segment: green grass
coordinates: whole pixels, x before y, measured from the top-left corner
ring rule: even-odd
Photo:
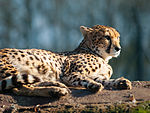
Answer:
[[[57,112],[60,113],[106,113],[104,112],[111,113],[150,113],[150,101],[146,101],[148,102],[144,102],[139,104],[135,107],[134,108],[133,104],[116,104],[106,107],[106,109],[102,109],[97,106],[86,107],[83,109],[73,109],[75,108],[64,109]]]

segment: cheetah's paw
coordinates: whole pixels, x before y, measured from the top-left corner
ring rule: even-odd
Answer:
[[[115,84],[116,89],[123,90],[127,90],[125,89],[129,90],[132,89],[132,85],[130,81],[129,80],[124,78],[125,77],[122,77],[118,79],[117,80]]]
[[[89,84],[88,88],[90,91],[95,93],[100,91],[103,90],[104,86],[102,84],[98,83],[94,84]]]

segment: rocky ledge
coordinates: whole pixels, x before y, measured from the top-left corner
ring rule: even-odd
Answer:
[[[0,112],[21,112],[25,113],[34,112],[75,112],[73,111],[80,112],[112,112],[116,111],[121,112],[132,112],[134,111],[139,112],[143,111],[150,112],[150,81],[133,81],[132,84],[133,88],[130,90],[105,90],[105,89],[101,92],[94,94],[84,89],[78,89],[70,88],[72,92],[72,93],[66,96],[59,99],[50,98],[38,97],[17,96],[10,93],[0,94]]]

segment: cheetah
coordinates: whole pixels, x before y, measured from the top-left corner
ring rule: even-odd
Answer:
[[[125,90],[126,89],[128,90],[132,88],[131,83],[129,80],[122,77],[117,79],[110,79],[113,72],[112,67],[108,63],[111,58],[116,57],[120,54],[121,49],[120,42],[120,34],[113,28],[108,26],[100,25],[96,25],[90,28],[84,26],[80,26],[80,30],[84,38],[77,48],[69,52],[65,52],[57,53],[45,50],[37,49],[16,49],[6,48],[0,50],[0,91],[2,92],[7,91],[11,91],[18,95],[34,96],[53,97],[59,97],[64,96],[70,93],[69,87],[82,87],[94,93],[99,92],[104,88],[107,89]]]

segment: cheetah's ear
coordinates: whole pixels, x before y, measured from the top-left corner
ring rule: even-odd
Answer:
[[[92,31],[93,29],[88,27],[82,26],[80,26],[80,30],[83,36],[85,37],[87,34],[87,33]]]

